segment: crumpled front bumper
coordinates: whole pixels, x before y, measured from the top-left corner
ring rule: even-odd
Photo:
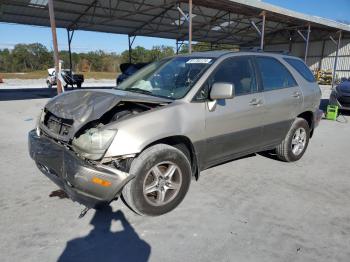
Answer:
[[[133,176],[125,172],[103,165],[93,165],[78,157],[76,154],[65,147],[44,136],[38,136],[35,130],[31,130],[28,136],[29,152],[31,157],[36,163],[40,171],[58,185],[61,189],[65,191],[70,198],[88,207],[96,207],[102,204],[108,203],[117,197],[120,193],[124,185],[131,180]],[[109,186],[105,186],[91,182],[95,178],[110,182]]]

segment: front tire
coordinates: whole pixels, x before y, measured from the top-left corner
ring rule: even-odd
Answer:
[[[135,178],[128,183],[123,189],[122,195],[125,202],[132,210],[141,215],[156,216],[164,214],[176,208],[181,202],[185,196],[190,186],[192,172],[190,163],[187,157],[178,148],[163,144],[158,144],[146,149],[132,162],[129,173],[135,175]]]
[[[310,128],[306,120],[302,118],[297,118],[293,123],[286,137],[276,149],[276,153],[278,158],[283,161],[288,162],[293,162],[299,160],[304,154],[307,148],[309,142],[310,136]]]

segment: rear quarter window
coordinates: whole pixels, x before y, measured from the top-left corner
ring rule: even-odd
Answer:
[[[312,73],[309,68],[305,65],[305,63],[299,60],[291,58],[284,58],[284,60],[296,70],[303,78],[309,82],[314,82],[316,81]]]
[[[281,62],[274,58],[265,56],[256,57],[257,64],[259,69],[262,80],[264,91],[268,91],[281,89],[291,87],[297,86],[295,79],[289,71]]]

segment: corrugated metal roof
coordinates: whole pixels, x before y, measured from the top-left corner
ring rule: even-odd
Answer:
[[[259,41],[259,36],[251,24],[252,20],[259,26],[261,22],[260,13],[266,10],[266,23],[265,40],[266,44],[285,43],[291,38],[296,42],[303,41],[296,31],[297,29],[304,30],[309,22],[311,26],[311,40],[317,40],[328,39],[329,35],[339,30],[343,30],[346,37],[350,36],[350,26],[329,20],[299,13],[254,0],[193,0],[193,40],[216,43],[226,43],[244,45],[256,45]],[[160,1],[152,0],[91,0],[87,1],[79,0],[54,0],[57,27],[91,31],[158,37],[182,40],[186,40],[188,36],[188,26],[186,21],[182,18],[177,8],[180,7],[186,14],[188,10],[188,2],[181,0],[164,0]],[[47,1],[19,0],[0,0],[0,21],[5,22],[45,26],[50,26]]]

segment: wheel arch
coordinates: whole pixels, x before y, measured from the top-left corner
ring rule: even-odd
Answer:
[[[310,138],[312,137],[314,129],[314,113],[310,111],[306,111],[302,113],[297,116],[298,118],[302,118],[306,120],[310,128]]]
[[[178,149],[184,153],[189,159],[191,166],[192,171],[192,175],[198,180],[199,176],[199,172],[197,156],[194,146],[192,142],[188,137],[181,135],[177,135],[175,136],[171,136],[160,139],[153,142],[147,145],[142,151],[154,145],[159,144],[166,144],[170,146],[172,146]]]

